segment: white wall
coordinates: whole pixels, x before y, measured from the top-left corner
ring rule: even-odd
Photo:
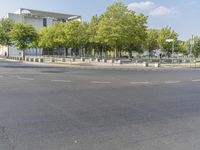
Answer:
[[[28,50],[27,49],[25,53],[26,55],[37,56],[35,55],[40,56],[41,56],[43,51],[42,49],[36,49],[38,50],[34,49],[29,49]]]
[[[22,52],[20,50],[16,50],[18,49],[14,47],[9,47],[9,56],[21,56]]]
[[[43,26],[43,19],[41,18],[34,18],[30,16],[25,16],[24,18],[24,16],[19,14],[9,13],[8,15],[8,19],[9,18],[17,23],[22,23],[34,25],[32,26],[36,28],[36,30],[37,30],[41,29]],[[18,49],[14,47],[10,47],[9,50],[9,55],[12,56],[20,56],[22,55],[22,51],[16,50]],[[6,52],[8,55],[8,48],[6,47],[0,47],[0,55],[6,56],[5,55]],[[36,53],[36,49],[29,49],[31,50],[27,50],[26,54],[29,55],[35,55]],[[42,55],[42,51],[40,48],[37,53],[39,54],[37,55]],[[50,20],[49,23],[50,25]]]
[[[36,18],[28,17],[24,17],[24,22],[22,22],[26,24],[30,24],[34,27],[35,27],[36,30],[38,30],[42,28],[43,26],[43,19],[41,18]]]
[[[8,16],[8,18],[16,22],[17,23],[22,23],[23,21],[23,17],[21,15],[17,14],[9,13]]]
[[[43,23],[43,18],[37,18],[30,16],[32,15],[28,16],[24,16],[23,14],[10,13],[9,12],[7,17],[16,22],[17,23],[31,24],[37,30],[41,29],[43,26],[44,28]],[[9,55],[12,56],[21,56],[22,51],[16,50],[18,49],[14,47],[10,47],[9,51]],[[3,55],[4,56],[6,52],[8,55],[8,51],[7,47],[1,47],[0,45],[0,55]],[[55,24],[57,21],[52,20],[54,19],[48,18],[47,19],[47,26],[51,26]],[[36,49],[29,49],[31,50],[27,50],[26,53],[28,55],[35,55],[36,53]],[[38,49],[37,52],[38,55],[42,55],[42,49]]]
[[[47,18],[47,26],[52,26],[53,24],[53,20],[49,18]]]

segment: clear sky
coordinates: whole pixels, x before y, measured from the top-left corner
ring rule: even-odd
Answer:
[[[154,28],[159,28],[167,26],[171,26],[175,31],[179,33],[179,38],[183,40],[190,38],[192,34],[196,35],[200,35],[200,21],[199,17],[200,13],[200,1],[198,0],[143,0],[121,0],[121,2],[124,2],[129,8],[134,10],[138,13],[142,12],[149,16],[148,25]],[[92,16],[96,14],[100,14],[104,12],[107,6],[116,2],[120,0],[56,0],[13,0],[0,0],[1,7],[0,12],[1,17],[5,16],[9,12],[13,12],[20,8],[25,8],[57,12],[74,14],[81,15],[85,21],[89,21]]]

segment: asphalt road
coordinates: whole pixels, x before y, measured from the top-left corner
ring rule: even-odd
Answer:
[[[18,63],[8,62],[0,60],[0,150],[200,150],[200,69],[147,69],[118,70],[116,69],[99,69],[71,68],[43,66],[36,66]]]

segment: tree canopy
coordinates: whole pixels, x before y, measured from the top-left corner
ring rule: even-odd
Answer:
[[[14,21],[11,20],[6,18],[7,19],[2,19],[0,22],[0,45],[7,46],[8,48],[8,54],[7,54],[9,58],[9,46],[10,46],[12,41],[10,36],[10,32],[12,31],[14,25]]]
[[[20,50],[24,51],[28,49],[29,47],[28,45],[32,43],[37,40],[37,33],[35,29],[32,25],[22,24],[18,23],[14,25],[12,30],[9,35],[10,35],[13,45],[19,50]],[[25,53],[23,51],[23,57],[25,57]]]
[[[170,27],[165,27],[161,29],[148,29],[147,25],[148,17],[143,14],[137,14],[132,10],[128,9],[126,5],[120,2],[116,2],[108,7],[104,13],[99,16],[97,15],[93,16],[89,22],[71,21],[64,23],[58,22],[51,26],[42,28],[37,32],[32,25],[22,24],[15,23],[8,19],[2,19],[0,22],[0,44],[4,46],[12,45],[16,47],[20,50],[24,51],[29,48],[41,48],[48,51],[53,50],[60,49],[64,50],[71,49],[72,53],[76,55],[83,55],[84,50],[84,54],[96,56],[94,54],[105,54],[106,57],[109,52],[109,56],[116,57],[121,57],[123,52],[123,54],[131,56],[134,51],[140,53],[147,50],[147,51],[151,52],[156,49],[160,49],[169,56],[172,52],[172,43],[167,43],[166,39],[174,39],[175,52],[182,53],[186,55],[188,54],[189,45],[188,41],[182,41],[178,40],[178,34]],[[199,44],[200,42],[199,37],[195,37],[195,45],[193,51],[194,55],[199,55]],[[28,45],[26,41],[31,41]]]
[[[173,31],[171,27],[164,27],[166,28],[162,28],[160,31],[158,39],[158,42],[160,46],[161,50],[169,54],[171,54],[172,46],[171,47],[172,43],[169,43],[165,41],[168,39],[173,39],[174,41],[175,51],[179,50],[177,49],[178,47],[178,34],[174,31]]]

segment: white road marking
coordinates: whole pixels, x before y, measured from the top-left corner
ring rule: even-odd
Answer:
[[[137,85],[142,84],[150,84],[150,82],[130,82],[130,84],[139,84]]]
[[[67,83],[71,83],[73,81],[69,80],[50,80],[53,82],[60,82]]]
[[[36,79],[32,78],[23,78],[19,77],[16,79],[23,80],[27,80],[32,81]]]
[[[197,80],[192,80],[192,82],[200,82],[200,79],[195,79]]]
[[[92,83],[97,84],[111,84],[113,82],[105,81],[92,81]]]
[[[182,81],[165,81],[165,84],[173,84],[180,83]]]
[[[20,76],[16,75],[15,76],[13,75],[9,77],[14,78],[20,78]]]

